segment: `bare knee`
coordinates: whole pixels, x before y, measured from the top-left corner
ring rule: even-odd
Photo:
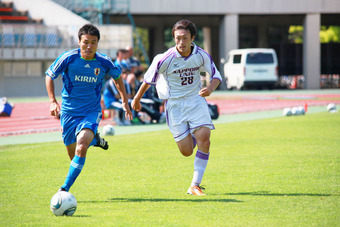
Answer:
[[[193,151],[192,149],[184,149],[179,151],[181,152],[183,156],[188,157],[192,155]]]
[[[210,147],[210,139],[206,139],[202,141],[199,141],[197,142],[198,146],[204,148],[205,149],[209,149]]]
[[[83,143],[78,143],[80,144],[77,144],[76,150],[75,152],[77,156],[82,157],[86,157],[86,153],[88,148],[88,145]]]
[[[188,137],[178,142],[177,143],[179,149],[182,155],[187,157],[192,155],[193,151],[192,140],[189,139],[192,139]]]

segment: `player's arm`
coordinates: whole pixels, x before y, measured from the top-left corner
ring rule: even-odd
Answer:
[[[124,84],[123,80],[120,76],[118,79],[113,79],[113,80],[118,91],[122,100],[122,106],[124,110],[126,113],[126,118],[128,118],[130,120],[134,119],[133,118],[132,113],[129,106],[128,101],[128,100]]]
[[[209,86],[201,89],[199,92],[199,95],[203,97],[209,96],[218,86],[221,82],[219,79],[213,78]]]
[[[203,97],[209,96],[218,86],[222,81],[222,77],[220,73],[216,67],[210,56],[207,52],[204,51],[202,52],[204,60],[204,64],[202,70],[208,73],[211,77],[210,85],[200,90],[199,95]]]
[[[131,106],[134,110],[139,111],[141,108],[140,99],[144,96],[145,92],[149,89],[151,85],[146,82],[152,83],[150,82],[156,82],[157,78],[156,70],[158,74],[162,73],[162,70],[159,70],[158,67],[159,60],[164,56],[163,54],[159,54],[157,55],[156,55],[147,71],[144,75],[144,81],[140,87],[131,104]]]
[[[142,108],[141,107],[140,101],[143,96],[148,89],[149,89],[151,85],[148,84],[144,81],[140,87],[131,104],[132,108],[137,111],[138,111]]]
[[[50,102],[50,112],[52,116],[58,116],[58,114],[60,111],[60,106],[56,99],[55,94],[54,83],[51,77],[47,75],[46,74],[45,81],[46,87]]]

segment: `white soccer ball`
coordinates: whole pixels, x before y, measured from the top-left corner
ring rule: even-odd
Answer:
[[[303,115],[305,114],[305,110],[303,106],[299,106],[298,109],[298,110],[302,116]]]
[[[113,126],[109,124],[108,124],[104,126],[103,129],[103,135],[108,135],[113,136],[115,134],[115,130]]]
[[[292,114],[291,108],[284,108],[283,111],[283,115],[286,116],[291,116]]]
[[[77,202],[75,197],[69,192],[63,191],[58,191],[52,198],[50,204],[50,208],[54,215],[59,216],[64,216],[62,215],[71,216],[75,213],[77,206]]]
[[[291,111],[292,113],[292,115],[300,115],[301,113],[298,107],[293,107]]]
[[[331,113],[333,113],[337,112],[336,107],[337,106],[333,103],[329,103],[327,106],[327,111]]]

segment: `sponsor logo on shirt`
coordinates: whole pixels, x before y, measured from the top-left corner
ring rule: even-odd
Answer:
[[[185,77],[195,75],[195,71],[199,70],[199,67],[193,67],[195,68],[191,68],[181,69],[173,71],[173,73],[175,73],[179,74],[180,77]]]
[[[85,82],[90,83],[96,83],[98,78],[94,77],[82,76],[75,75],[75,81]]]
[[[90,68],[90,66],[91,65],[87,64],[83,67],[86,68]]]

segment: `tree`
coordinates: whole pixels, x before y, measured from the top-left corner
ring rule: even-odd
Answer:
[[[328,43],[332,42],[339,43],[340,41],[340,26],[321,26],[320,31],[320,42],[323,43]],[[290,25],[288,38],[291,42],[296,43],[303,43],[303,26],[291,26]]]

